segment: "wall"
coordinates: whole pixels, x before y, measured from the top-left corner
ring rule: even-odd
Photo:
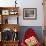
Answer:
[[[18,2],[20,2],[20,8],[19,12],[20,10],[20,15],[19,22],[21,26],[43,26],[43,11],[42,0],[23,0],[25,1],[22,0]],[[23,8],[37,8],[37,20],[23,20]],[[20,20],[21,20],[21,21],[20,22]]]
[[[17,1],[18,4],[16,5],[19,6],[19,16],[20,14],[19,18],[19,22],[20,26],[43,26],[44,22],[43,24],[43,19],[44,15],[43,17],[43,11],[42,0],[20,0],[22,1],[18,0]],[[23,8],[37,8],[37,20],[24,20],[23,17]],[[0,0],[0,6],[4,7],[5,5],[5,7],[9,6],[7,7],[11,6],[15,6],[15,5],[14,1],[16,0],[12,1],[14,0],[8,0],[10,1],[6,0]]]

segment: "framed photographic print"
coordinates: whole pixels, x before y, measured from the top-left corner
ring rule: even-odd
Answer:
[[[28,20],[33,20],[37,19],[37,8],[24,8],[23,11],[23,19]]]
[[[9,15],[9,10],[2,10],[2,15]]]

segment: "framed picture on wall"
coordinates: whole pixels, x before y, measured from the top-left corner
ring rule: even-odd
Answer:
[[[37,18],[37,8],[24,8],[23,11],[23,19],[28,20],[36,20]]]

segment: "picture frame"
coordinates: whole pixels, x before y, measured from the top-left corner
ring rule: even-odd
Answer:
[[[9,10],[2,10],[2,15],[9,15]]]
[[[36,20],[37,18],[37,8],[24,8],[23,11],[23,19],[28,20]]]

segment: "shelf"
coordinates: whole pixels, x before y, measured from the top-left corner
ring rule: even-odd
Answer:
[[[18,40],[14,40],[16,41],[9,40],[11,41],[2,41],[5,43],[13,43],[14,42],[15,43],[20,41]]]
[[[18,9],[19,9],[19,7],[0,7],[0,22],[1,24],[0,24],[0,31],[1,33],[0,33],[0,36],[1,38],[0,38],[0,42],[1,43],[0,46],[18,46],[19,39],[18,39],[18,32],[19,32],[20,27],[18,23],[18,15],[20,15],[18,14]],[[14,21],[14,24],[13,21]],[[6,37],[8,37],[6,38]],[[11,18],[10,17],[11,17]],[[5,31],[6,31],[6,32]],[[6,34],[5,33],[6,33]],[[4,34],[5,34],[5,35]],[[6,35],[6,36],[5,36]],[[14,40],[15,39],[15,40]]]
[[[17,41],[15,42],[2,42],[3,44],[3,46],[18,46],[18,42]]]
[[[17,19],[14,22],[16,23],[13,23],[13,24],[18,24],[18,16],[19,14],[18,14],[18,9],[19,9],[19,7],[0,7],[0,24],[12,24],[12,22],[14,20],[10,19],[10,21],[9,21],[9,18],[10,16],[12,17],[13,15]],[[11,23],[9,23],[11,21]],[[16,17],[17,16],[17,17]],[[12,20],[12,21],[11,20]]]
[[[0,7],[0,14],[3,15],[18,15],[18,11],[19,7]]]
[[[0,28],[1,31],[6,28],[12,29],[14,31],[15,28],[17,31],[18,32],[20,28],[19,25],[20,24],[0,24],[0,26],[1,30]]]

